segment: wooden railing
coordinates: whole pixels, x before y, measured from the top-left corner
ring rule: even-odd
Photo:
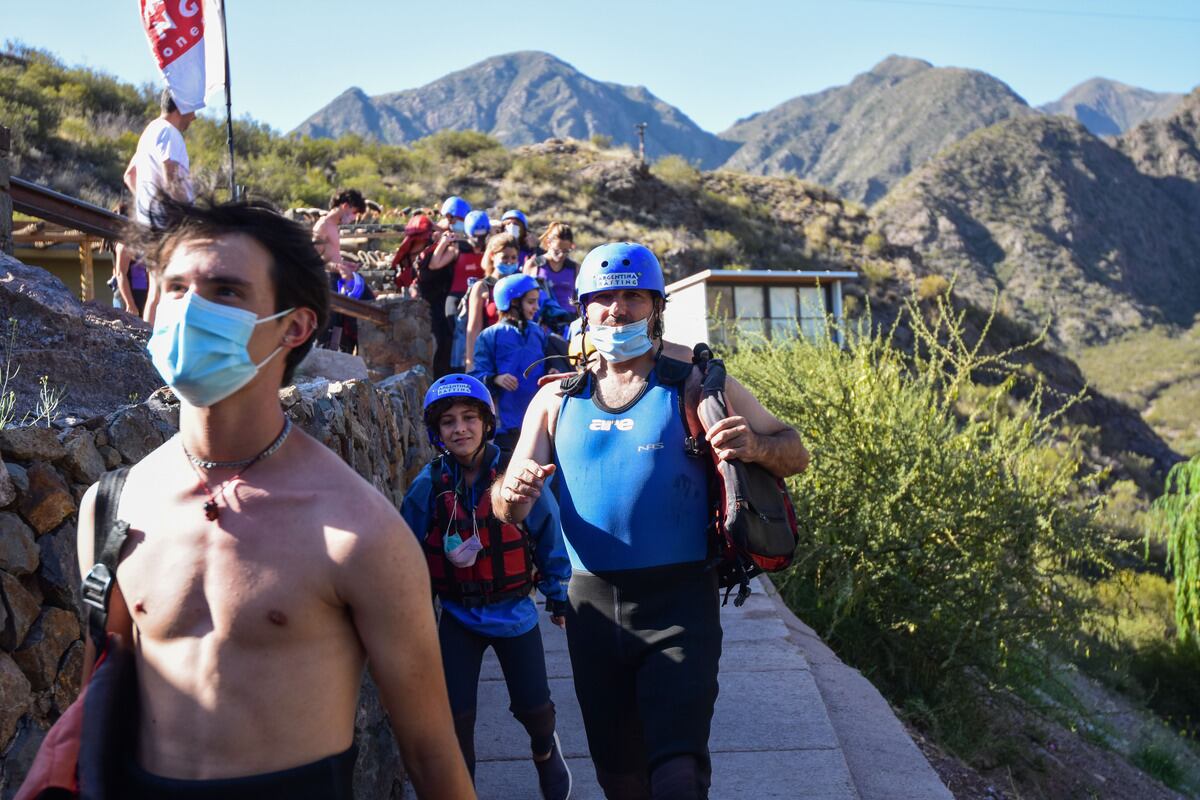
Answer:
[[[81,232],[86,235],[114,241],[120,239],[122,226],[128,222],[126,217],[77,198],[72,197],[20,178],[11,177],[9,191],[11,195],[13,210]],[[330,306],[332,311],[383,325],[388,322],[388,313],[369,303],[330,293]],[[91,275],[84,274],[84,286],[91,285]],[[83,268],[87,271],[90,264],[89,258]]]

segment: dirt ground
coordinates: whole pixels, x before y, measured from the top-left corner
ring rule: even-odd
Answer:
[[[1007,763],[987,764],[988,755],[981,756],[983,764],[975,768],[940,749],[919,732],[909,727],[909,732],[956,800],[1146,800],[1186,800],[1186,796],[1171,790],[1132,765],[1122,757],[1044,718],[1022,720],[1015,717],[1008,721],[1018,746],[1006,749]]]

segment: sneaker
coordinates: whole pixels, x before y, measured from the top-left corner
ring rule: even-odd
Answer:
[[[556,731],[554,737],[554,744],[550,756],[542,761],[534,761],[539,777],[539,786],[543,800],[569,800],[573,783],[570,771],[561,751],[560,741]]]

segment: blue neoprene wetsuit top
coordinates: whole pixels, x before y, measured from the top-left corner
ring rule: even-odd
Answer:
[[[571,562],[574,569],[595,573],[700,561],[706,559],[709,506],[707,471],[701,459],[687,457],[683,447],[686,434],[676,386],[660,384],[656,372],[652,370],[643,394],[624,410],[603,409],[594,398],[592,378],[578,395],[563,397],[554,437],[562,526]]]

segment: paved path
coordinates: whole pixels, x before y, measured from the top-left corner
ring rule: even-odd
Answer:
[[[794,618],[772,597],[769,583],[754,582],[754,594],[740,610],[730,604],[722,609],[724,643],[720,674],[720,689],[710,741],[714,770],[711,800],[773,799],[802,800],[880,800],[884,798],[946,800],[950,797],[885,705],[870,706],[866,713],[889,716],[882,728],[900,730],[909,750],[900,742],[901,764],[876,764],[877,773],[917,773],[925,782],[901,781],[889,789],[887,780],[872,782],[886,788],[862,792],[855,779],[815,675],[806,658]],[[476,736],[478,796],[483,800],[536,800],[539,795],[525,731],[508,713],[509,697],[497,662],[489,650],[480,683]],[[552,695],[557,708],[560,739],[574,777],[573,800],[603,800],[587,751],[580,713],[573,688],[565,635],[543,616],[542,631]],[[844,698],[839,698],[835,720],[846,715]],[[859,751],[851,761],[867,761]],[[863,680],[867,695],[875,691]]]

